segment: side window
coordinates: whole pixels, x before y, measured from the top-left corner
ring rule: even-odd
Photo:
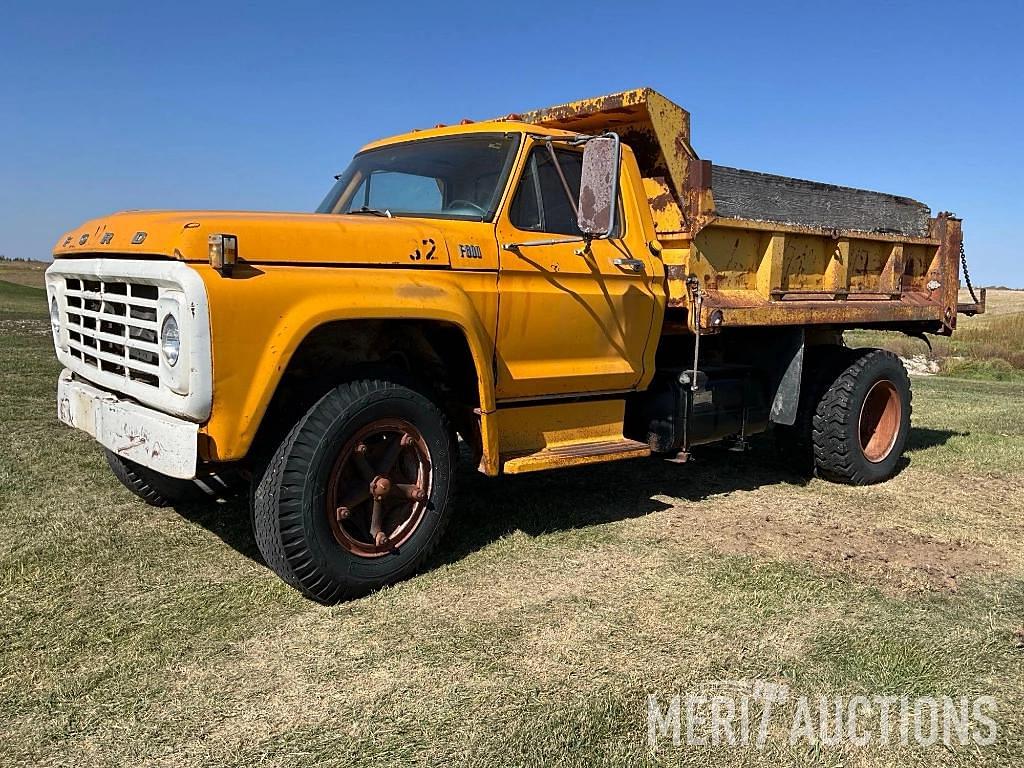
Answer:
[[[541,146],[532,148],[510,208],[510,221],[518,229],[548,233],[581,236],[572,204],[566,194],[562,181],[546,147]],[[578,199],[582,168],[582,153],[564,149],[555,149],[558,162],[571,193],[573,202]]]

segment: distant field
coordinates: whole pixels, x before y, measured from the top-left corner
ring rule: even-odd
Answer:
[[[0,511],[0,766],[356,766],[500,765],[515,766],[892,766],[1024,764],[1024,383],[929,377],[914,379],[914,420],[906,466],[893,481],[854,489],[798,476],[764,439],[747,455],[707,449],[683,467],[652,459],[489,480],[464,467],[458,508],[448,536],[422,575],[366,598],[328,609],[305,602],[260,563],[243,502],[156,510],[144,505],[112,479],[97,444],[55,420],[55,363],[42,291],[0,282]],[[1000,737],[994,747],[792,746],[774,730],[764,749],[647,746],[647,694],[712,693],[715,680],[767,680],[788,685],[796,695],[994,696]]]
[[[973,317],[958,316],[956,333],[951,337],[929,336],[931,351],[924,340],[908,337],[900,333],[880,331],[852,331],[845,334],[847,344],[857,347],[867,346],[887,348],[905,358],[924,356],[939,363],[941,373],[963,377],[1005,380],[1024,380],[1024,291],[1004,290],[988,290],[986,314]],[[966,292],[962,292],[961,301],[970,301]]]
[[[44,270],[49,266],[49,262],[20,261],[0,261],[0,281],[40,288],[44,288]]]

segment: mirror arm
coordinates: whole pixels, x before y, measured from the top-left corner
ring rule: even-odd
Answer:
[[[583,247],[575,250],[574,254],[578,256],[589,256],[591,253],[591,245],[594,238],[592,234],[585,234],[583,238]]]
[[[579,237],[578,238],[556,239],[549,239],[533,241],[506,243],[502,245],[502,249],[508,251],[515,251],[520,248],[527,247],[566,244],[581,242],[587,243],[587,251],[589,248],[589,238]]]
[[[573,211],[574,217],[578,218],[578,209],[563,171],[558,160],[554,149],[551,142],[546,142],[547,149],[569,203]]]
[[[554,136],[544,133],[537,133],[526,131],[525,135],[538,141],[553,143],[563,143],[572,146],[579,146],[584,144],[592,138],[598,138],[598,135],[576,134],[569,136]]]
[[[524,247],[568,244],[582,242],[584,246],[574,250],[574,255],[581,256],[589,256],[591,253],[591,244],[594,239],[592,235],[587,235],[581,238],[557,239],[551,239],[525,242],[511,243],[506,243],[501,246],[502,250],[511,252],[515,252]]]

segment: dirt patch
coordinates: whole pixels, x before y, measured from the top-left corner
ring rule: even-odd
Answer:
[[[956,593],[959,588],[958,579],[964,576],[1002,571],[1008,563],[1002,553],[989,545],[963,540],[949,541],[897,528],[863,528],[812,519],[800,522],[781,516],[716,510],[712,520],[698,521],[688,515],[677,519],[674,532],[689,543],[698,543],[724,554],[760,555],[792,562],[806,562],[847,571],[881,584],[909,588],[930,588]]]
[[[0,328],[6,333],[16,333],[36,335],[48,335],[52,332],[50,324],[48,320],[25,319],[2,319],[0,322]]]
[[[930,359],[924,355],[914,355],[914,356],[901,358],[904,365],[910,375],[933,375],[939,373],[940,367],[938,362]]]

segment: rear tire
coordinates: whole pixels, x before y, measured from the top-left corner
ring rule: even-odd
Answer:
[[[175,504],[199,501],[208,497],[193,481],[170,477],[126,459],[109,450],[105,450],[106,460],[114,476],[130,491],[148,504],[155,507],[167,507]]]
[[[287,583],[318,603],[331,604],[369,592],[412,575],[438,544],[448,521],[458,452],[447,419],[437,405],[422,394],[389,381],[365,380],[343,384],[324,395],[293,427],[275,451],[254,491],[253,522],[256,543],[267,564]]]
[[[821,477],[837,482],[856,485],[865,485],[884,481],[895,473],[909,434],[912,405],[910,380],[900,359],[890,351],[866,350],[835,377],[818,402],[813,417],[812,439],[816,469]]]
[[[819,401],[840,371],[846,368],[858,355],[858,351],[838,344],[828,344],[806,348],[799,402],[795,420],[792,425],[774,425],[773,430],[776,447],[779,455],[784,457],[787,465],[808,476],[815,471],[814,447],[812,438],[813,420]]]

